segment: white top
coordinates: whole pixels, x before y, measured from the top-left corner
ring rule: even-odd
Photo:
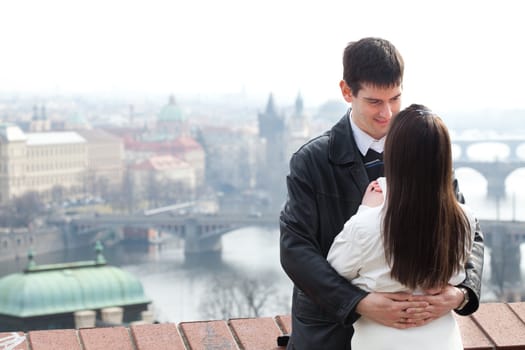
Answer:
[[[361,205],[356,214],[347,221],[342,231],[336,237],[328,253],[327,260],[339,274],[348,279],[355,285],[366,291],[385,292],[411,292],[415,294],[422,293],[418,291],[411,291],[405,286],[390,277],[390,267],[385,258],[381,228],[383,204],[377,207],[369,207]],[[434,344],[436,349],[463,349],[457,325],[452,314],[449,314],[422,327],[400,330],[383,326],[362,317],[354,324],[355,332],[352,342],[352,349],[383,349],[384,345],[388,349],[404,349],[421,349],[424,343],[425,350],[435,349],[429,344]],[[472,229],[472,240],[475,233],[475,217],[469,208],[462,204]],[[459,273],[455,274],[449,281],[451,285],[457,285],[465,279],[465,272],[462,268]],[[377,179],[386,196],[386,182],[384,177]],[[407,346],[407,342],[414,345],[414,347]],[[444,344],[444,339],[451,343]]]

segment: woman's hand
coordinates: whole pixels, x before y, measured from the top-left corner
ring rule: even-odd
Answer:
[[[421,315],[427,314],[424,321],[426,323],[443,316],[460,305],[464,297],[463,293],[456,287],[451,285],[448,285],[442,288],[436,288],[424,291],[425,295],[412,295],[409,300],[416,301],[426,302],[430,305],[423,309],[410,307],[405,310],[408,314],[415,313]],[[407,317],[408,321],[414,321],[411,316]]]
[[[382,204],[384,200],[384,196],[381,188],[378,182],[376,181],[372,181],[368,186],[366,190],[362,200],[362,204],[369,207],[376,207]]]

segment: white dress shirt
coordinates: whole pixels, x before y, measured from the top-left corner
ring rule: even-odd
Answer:
[[[353,120],[351,115],[349,116],[353,135],[357,146],[361,154],[365,156],[369,148],[370,148],[379,153],[383,153],[384,148],[384,144],[386,136],[385,136],[378,140],[375,139],[369,135],[357,126]]]

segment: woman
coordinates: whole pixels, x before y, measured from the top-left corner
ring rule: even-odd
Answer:
[[[465,278],[464,265],[470,251],[475,225],[475,218],[472,212],[456,200],[452,183],[453,173],[450,137],[443,121],[423,105],[412,105],[399,113],[392,123],[386,139],[384,152],[385,176],[369,186],[359,210],[345,225],[342,231],[335,239],[328,254],[327,259],[337,272],[365,290],[380,292],[405,292],[413,294],[432,294],[448,284],[457,285]],[[463,349],[458,327],[451,312],[421,327],[398,329],[387,327],[362,317],[354,324],[355,333],[352,339],[352,350],[395,349]]]

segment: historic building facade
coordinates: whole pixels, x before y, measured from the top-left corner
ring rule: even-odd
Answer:
[[[29,191],[34,191],[46,195],[50,195],[52,189],[56,186],[60,186],[70,193],[81,193],[83,189],[84,177],[87,167],[87,141],[75,132],[47,132],[25,133],[17,126],[13,124],[5,124],[0,126],[0,202],[5,202],[14,197],[18,197]]]
[[[122,186],[124,166],[124,145],[122,139],[106,131],[99,129],[76,130],[79,135],[85,139],[87,143],[87,164],[86,185],[89,192],[99,193],[110,188],[118,189]]]
[[[13,198],[18,197],[30,191],[38,192],[44,198],[51,198],[54,189],[60,188],[65,196],[79,196],[89,191],[86,182],[90,171],[100,176],[110,177],[112,181],[121,181],[121,164],[123,160],[122,144],[114,139],[108,143],[98,143],[94,141],[90,144],[86,138],[74,131],[42,132],[25,133],[15,124],[5,123],[0,125],[0,203],[4,203]]]

